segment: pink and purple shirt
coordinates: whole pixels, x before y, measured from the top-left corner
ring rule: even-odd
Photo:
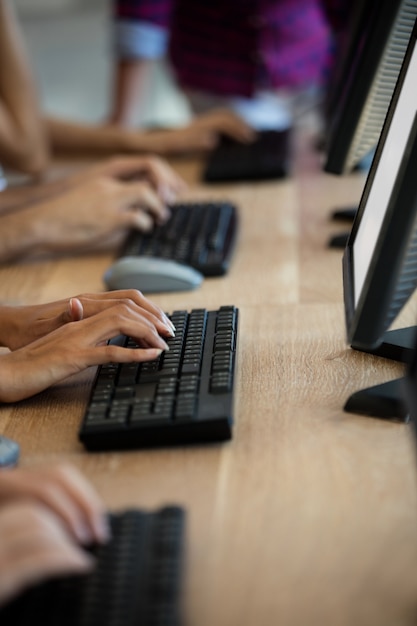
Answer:
[[[180,85],[185,88],[206,91],[221,95],[252,96],[256,90],[298,87],[323,84],[331,67],[336,34],[341,31],[346,20],[349,3],[345,0],[115,0],[115,40],[116,54],[121,58],[157,58],[168,54]]]

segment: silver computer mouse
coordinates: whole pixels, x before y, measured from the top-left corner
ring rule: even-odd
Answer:
[[[145,256],[133,256],[131,257],[123,257],[115,261],[104,274],[104,282],[109,290],[136,288],[147,293],[191,290],[200,286],[204,278],[199,271],[189,266],[172,260]]]
[[[0,467],[8,467],[16,465],[18,461],[20,452],[20,447],[18,443],[8,438],[3,435],[0,435]]]

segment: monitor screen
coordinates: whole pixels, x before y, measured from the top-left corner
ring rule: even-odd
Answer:
[[[417,68],[416,28],[414,28],[372,165],[365,186],[349,240],[343,257],[345,307],[348,339],[352,347],[367,351],[373,351],[384,341],[384,334],[417,286]]]
[[[359,4],[347,42],[347,49],[343,55],[342,68],[338,68],[339,77],[332,90],[330,110],[327,122],[326,143],[326,159],[323,170],[331,173],[340,174],[350,171],[377,145],[417,14],[417,0],[368,0]]]

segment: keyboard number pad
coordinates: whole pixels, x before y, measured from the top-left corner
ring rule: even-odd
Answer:
[[[214,394],[227,393],[232,390],[233,380],[233,371],[235,351],[236,321],[236,310],[232,307],[222,307],[219,312],[216,328],[216,333],[214,341],[210,390]]]

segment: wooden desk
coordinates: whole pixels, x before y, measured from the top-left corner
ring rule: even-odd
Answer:
[[[94,371],[85,372],[32,399],[0,410],[0,430],[22,444],[22,464],[27,466],[64,458],[79,466],[92,481],[112,509],[131,505],[154,507],[169,502],[184,504],[189,513],[185,585],[185,609],[188,626],[412,626],[417,616],[417,467],[410,427],[347,414],[341,410],[345,400],[354,390],[400,376],[401,366],[349,350],[345,343],[340,251],[325,249],[328,236],[344,228],[327,220],[331,207],[358,202],[364,181],[363,176],[333,177],[321,173],[316,155],[300,139],[293,178],[281,183],[208,187],[196,183],[188,192],[189,197],[227,197],[237,202],[241,213],[240,240],[229,276],[207,281],[197,292],[165,295],[153,298],[166,310],[234,304],[240,307],[239,355],[236,378],[236,421],[233,441],[227,444],[135,452],[88,454],[77,441],[77,433]],[[109,254],[1,268],[0,272],[0,299],[21,302],[39,302],[102,288],[101,275],[110,261]],[[182,162],[178,167],[191,181],[197,179],[198,164]],[[415,302],[403,314],[404,321],[414,322]]]

